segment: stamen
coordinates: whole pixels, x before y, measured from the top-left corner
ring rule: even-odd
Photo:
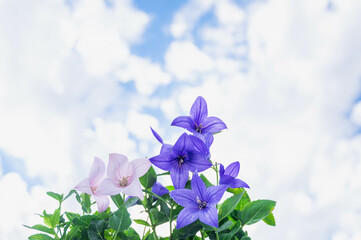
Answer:
[[[201,201],[199,197],[197,195],[197,201],[199,208],[199,209],[203,209],[206,208],[207,204],[207,202],[205,201]]]
[[[125,187],[129,185],[128,179],[131,177],[129,176],[125,177],[122,177],[122,179],[119,184],[120,184],[121,187]]]
[[[185,158],[188,156],[184,155],[186,156],[179,156],[178,154],[178,164],[180,168],[183,162],[184,164]]]

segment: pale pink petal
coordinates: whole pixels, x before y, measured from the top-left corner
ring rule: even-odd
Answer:
[[[141,200],[143,200],[144,197],[142,191],[141,185],[138,179],[134,179],[132,183],[126,187],[122,189],[123,193],[124,193],[129,196],[132,196],[137,197]]]
[[[134,167],[133,166],[131,163],[127,162],[128,163],[123,164],[120,169],[120,176],[123,177],[131,177],[133,178]]]
[[[98,196],[94,195],[95,200],[96,200],[98,211],[98,212],[102,212],[106,210],[108,208],[109,204],[109,197],[107,196]]]
[[[96,157],[94,157],[94,160],[89,174],[90,184],[93,187],[98,185],[102,179],[105,173],[105,166],[104,162],[100,159]]]
[[[100,184],[97,189],[95,193],[98,195],[109,195],[111,196],[119,194],[122,190],[122,189],[119,184],[118,184],[111,179],[109,178],[105,178]]]
[[[111,153],[113,154],[109,154],[109,160],[107,170],[107,176],[115,181],[120,181],[121,179],[121,175],[120,171],[124,166],[124,165],[128,163],[128,161],[127,157],[121,154]]]
[[[79,184],[74,187],[74,189],[79,191],[85,193],[92,195],[92,192],[90,186],[90,182],[89,178],[84,178],[86,179],[82,180]]]
[[[133,165],[134,171],[132,175],[133,175],[133,178],[138,178],[144,175],[149,169],[151,165],[151,163],[148,159],[144,158],[139,158],[141,159],[136,159],[130,162],[132,163],[129,164]]]

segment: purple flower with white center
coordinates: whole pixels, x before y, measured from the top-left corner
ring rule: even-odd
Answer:
[[[177,229],[181,228],[188,225],[192,223],[198,219],[202,222],[208,225],[218,228],[218,217],[216,205],[221,199],[223,195],[227,188],[227,185],[212,186],[207,188],[202,180],[197,173],[194,173],[191,182],[191,189],[183,189],[173,190],[170,194],[171,198],[180,205],[184,207],[180,212],[177,218]]]
[[[207,160],[205,155],[197,151],[194,146],[193,142],[188,134],[183,133],[171,149],[166,151],[163,151],[158,155],[149,159],[149,161],[159,168],[165,171],[170,171],[171,178],[175,189],[184,188],[188,179],[189,171],[193,172],[197,171],[201,172],[207,169],[213,165]]]
[[[224,129],[227,129],[227,127],[223,121],[216,117],[208,117],[208,113],[207,104],[203,97],[199,96],[195,101],[192,106],[190,112],[190,116],[180,116],[174,119],[171,125],[180,127],[184,128],[193,133],[197,132],[203,134],[209,133],[211,134],[216,133]]]
[[[240,165],[239,162],[232,162],[225,170],[224,167],[221,163],[220,166],[220,184],[222,184],[226,185],[231,188],[249,188],[248,184],[241,180],[236,178],[238,175],[240,169]]]
[[[155,182],[152,188],[152,192],[158,195],[158,196],[162,196],[170,192],[169,191],[169,190],[163,186],[163,185],[158,182]],[[154,200],[159,199],[156,197],[154,197]]]

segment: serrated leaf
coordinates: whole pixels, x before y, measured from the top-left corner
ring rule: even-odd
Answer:
[[[271,226],[276,226],[276,224],[274,216],[272,212],[268,215],[268,216],[263,219],[263,221],[267,224]]]
[[[271,200],[257,200],[249,203],[245,206],[242,212],[242,216],[241,220],[244,225],[250,225],[259,221],[263,219],[269,215],[272,211],[274,208],[276,204],[276,202]]]
[[[139,224],[150,227],[151,226],[147,221],[140,219],[133,219],[133,221],[137,223],[138,224]]]
[[[48,235],[44,234],[34,234],[36,235],[32,235],[27,239],[32,240],[54,240],[54,238],[53,238]]]
[[[119,232],[126,229],[131,225],[131,221],[129,213],[128,213],[126,208],[123,204],[118,210],[113,213],[109,220],[109,224],[112,229],[118,232]]]
[[[33,226],[32,227],[24,225],[22,225],[28,228],[36,230],[47,233],[51,234],[55,234],[55,231],[52,229],[43,225],[38,224]]]
[[[234,195],[231,197],[225,200],[222,204],[219,209],[219,221],[220,221],[225,217],[229,215],[236,207],[238,203],[242,197],[243,193],[239,193],[239,194]]]
[[[141,177],[139,179],[142,185],[145,189],[149,189],[153,186],[157,179],[157,175],[153,167],[151,166],[147,172]]]
[[[50,191],[46,193],[47,195],[59,201],[60,202],[62,202],[63,198],[63,194],[60,194],[52,192],[50,192]]]

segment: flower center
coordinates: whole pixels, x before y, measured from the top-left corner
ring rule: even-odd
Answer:
[[[94,195],[96,190],[97,190],[97,186],[93,186],[92,185],[91,190]]]
[[[183,156],[179,156],[179,154],[177,158],[179,167],[181,167],[182,163],[184,163],[185,159],[187,156],[188,155]]]
[[[130,176],[126,177],[122,177],[122,179],[119,184],[120,184],[121,187],[125,187],[129,185],[128,179],[129,181]]]
[[[200,197],[197,197],[197,201],[199,208],[200,209],[202,209],[206,208],[207,204],[207,202],[206,201],[202,201],[198,198]]]
[[[202,124],[199,125],[199,127],[196,123],[196,127],[195,131],[199,133],[201,133],[202,129]]]

